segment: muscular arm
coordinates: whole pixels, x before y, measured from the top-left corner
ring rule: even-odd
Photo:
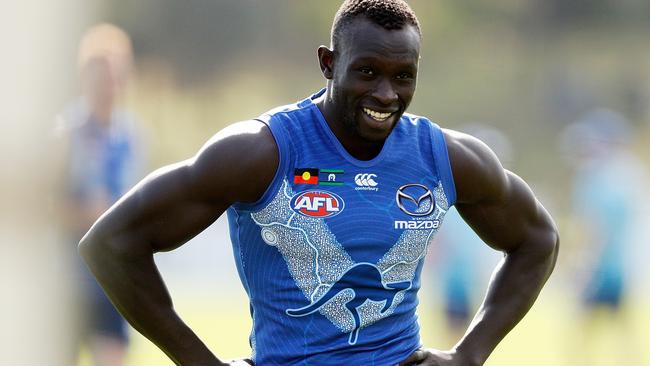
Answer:
[[[533,304],[555,265],[558,251],[558,234],[554,223],[548,213],[537,200],[528,186],[521,178],[503,168],[494,154],[485,144],[470,136],[446,130],[445,137],[448,147],[457,195],[456,207],[461,216],[488,245],[504,253],[503,259],[498,265],[491,278],[485,298],[464,336],[451,351],[419,350],[399,365],[409,365],[413,362],[423,365],[466,366],[482,365],[497,345],[505,336],[523,317]]]
[[[465,220],[488,245],[504,253],[504,257],[493,273],[485,298],[464,336],[454,348],[472,365],[482,365],[496,346],[504,337],[523,317],[531,307],[553,269],[558,254],[558,235],[555,225],[550,216],[537,200],[528,186],[521,178],[503,168],[489,148],[479,141],[469,136],[446,130],[445,135],[448,145],[457,193],[457,210]]]
[[[230,126],[219,133],[193,158],[158,170],[147,177],[105,213],[92,227],[79,244],[80,253],[114,304],[132,326],[162,349],[178,365],[221,365],[219,361],[175,312],[170,296],[154,263],[153,253],[175,249],[213,223],[233,202],[252,202],[260,198],[273,176],[278,164],[277,146],[268,128],[256,121],[247,121]],[[250,179],[250,172],[255,172],[256,179]]]

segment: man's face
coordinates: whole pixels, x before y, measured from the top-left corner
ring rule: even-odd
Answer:
[[[385,140],[410,103],[415,91],[420,47],[420,37],[415,27],[408,25],[398,30],[387,30],[364,18],[354,20],[343,33],[333,58],[330,94],[336,114],[348,132],[369,141],[380,141]]]
[[[95,57],[87,61],[81,72],[83,91],[93,109],[101,109],[106,106],[110,108],[114,104],[118,91],[118,84],[116,76],[115,69],[111,64],[109,59],[105,57]]]

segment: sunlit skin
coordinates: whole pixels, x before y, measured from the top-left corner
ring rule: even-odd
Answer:
[[[352,23],[345,29],[340,41],[335,50],[322,46],[317,50],[321,69],[327,81],[327,91],[317,104],[335,135],[350,154],[362,160],[371,159],[379,153],[386,139],[410,103],[415,92],[420,48],[420,36],[415,27],[409,25],[397,30],[388,30],[364,18],[360,18]],[[365,111],[369,110],[381,113],[391,113],[388,117],[373,118]]]

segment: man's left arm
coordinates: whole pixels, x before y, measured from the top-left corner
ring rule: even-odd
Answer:
[[[520,177],[504,169],[492,151],[481,142],[469,136],[451,131],[445,131],[457,195],[456,209],[487,245],[503,252],[504,256],[491,277],[485,298],[465,334],[451,351],[426,350],[416,351],[403,365],[415,362],[420,365],[467,366],[482,365],[497,345],[530,309],[552,271],[556,261],[559,247],[559,237],[555,224],[548,213],[535,197],[529,187]]]

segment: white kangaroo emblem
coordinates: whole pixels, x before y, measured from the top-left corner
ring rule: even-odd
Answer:
[[[390,315],[403,300],[406,291],[410,290],[419,263],[425,255],[430,240],[437,228],[422,230],[404,230],[392,248],[376,263],[355,263],[336,239],[323,219],[296,214],[289,205],[293,193],[285,179],[280,191],[265,208],[252,214],[252,218],[261,229],[261,236],[266,243],[277,248],[287,263],[287,267],[298,288],[302,291],[309,303],[297,305],[285,311],[288,316],[301,317],[319,312],[344,333],[349,333],[348,344],[357,344],[360,330]],[[429,218],[442,219],[449,206],[440,184],[434,191],[436,206]]]

